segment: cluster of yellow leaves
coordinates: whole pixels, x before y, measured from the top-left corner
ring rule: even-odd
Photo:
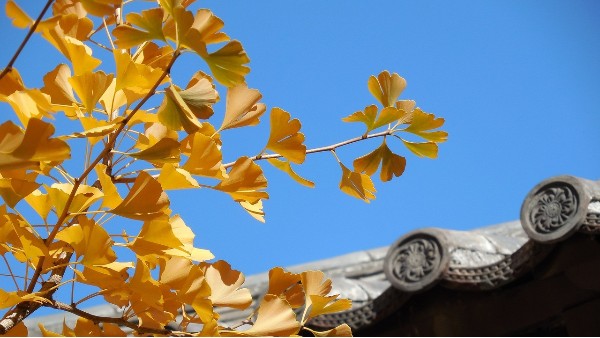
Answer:
[[[384,138],[380,146],[371,152],[355,159],[353,163],[354,170],[350,170],[340,162],[342,169],[342,179],[340,183],[340,189],[350,195],[362,199],[367,202],[375,198],[375,189],[371,177],[380,167],[380,180],[385,182],[402,175],[406,165],[406,158],[393,152],[389,147],[386,141],[388,136],[398,137],[410,151],[420,157],[436,158],[438,154],[438,143],[447,141],[447,132],[438,130],[432,131],[444,125],[444,118],[438,118],[415,107],[415,101],[409,100],[397,100],[406,87],[406,81],[396,73],[391,74],[384,70],[377,77],[371,76],[368,81],[368,89],[382,106],[381,110],[375,105],[371,105],[342,119],[346,122],[361,122],[367,127],[363,137],[367,138],[370,132],[387,125],[387,129],[383,133]],[[426,140],[426,142],[411,142],[397,135],[401,132],[410,133]]]

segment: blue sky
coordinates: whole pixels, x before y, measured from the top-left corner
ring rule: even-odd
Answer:
[[[408,231],[425,226],[464,230],[517,219],[522,201],[529,190],[540,181],[555,175],[567,174],[595,180],[600,179],[600,25],[600,3],[595,1],[452,1],[407,2],[403,1],[200,1],[193,6],[210,8],[225,21],[225,32],[242,42],[250,57],[252,71],[247,78],[249,86],[260,90],[268,107],[281,107],[301,120],[309,148],[332,144],[362,134],[363,126],[344,123],[340,119],[377,101],[367,91],[367,78],[384,70],[401,74],[409,83],[401,98],[416,100],[420,108],[445,118],[449,141],[441,145],[438,160],[416,158],[398,143],[389,142],[392,149],[408,158],[405,175],[385,184],[377,181],[377,198],[368,204],[339,192],[340,168],[329,153],[311,155],[297,171],[318,184],[314,189],[304,188],[264,163],[271,198],[266,202],[267,224],[256,222],[226,195],[206,190],[171,193],[172,209],[197,231],[196,243],[249,275],[277,266],[287,266],[389,244]],[[59,60],[58,53],[38,38],[33,40],[16,64],[30,86],[41,86],[41,75],[50,71]],[[224,132],[225,150],[226,163],[242,155],[253,155],[262,149],[268,137],[268,118],[258,127]],[[12,27],[6,18],[0,20],[0,64],[5,65],[26,32]],[[174,77],[183,84],[202,65],[200,59],[189,57],[174,69]],[[376,141],[340,149],[337,154],[350,167],[353,159],[378,146]],[[10,117],[8,105],[0,105],[1,122]],[[41,2],[27,7],[32,15],[40,10]]]

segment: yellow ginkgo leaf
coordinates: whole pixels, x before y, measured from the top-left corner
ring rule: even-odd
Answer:
[[[219,130],[223,130],[237,127],[258,125],[260,116],[266,111],[266,105],[257,102],[262,98],[262,94],[257,89],[250,89],[244,84],[240,84],[228,90],[226,100],[226,110],[223,122]]]
[[[80,75],[76,75],[70,78],[69,81],[78,97],[79,97],[87,113],[91,113],[102,96],[112,82],[113,76],[112,74],[107,75],[102,71],[97,72],[88,72]]]
[[[157,180],[161,185],[164,190],[199,188],[198,182],[191,176],[189,172],[184,169],[175,167],[175,166],[169,163],[167,163],[162,166],[160,175]]]
[[[75,337],[93,337],[91,336],[99,337],[104,335],[100,327],[95,323],[92,320],[80,317],[77,321],[73,330]]]
[[[439,142],[446,142],[448,134],[444,131],[428,131],[440,127],[444,124],[445,120],[442,118],[437,118],[432,114],[426,113],[418,108],[414,110],[411,122],[408,127],[403,130],[409,132],[422,137],[427,140],[438,143]]]
[[[64,39],[65,40],[68,54],[66,55],[71,62],[73,68],[74,76],[82,75],[86,73],[90,73],[97,67],[101,64],[100,60],[93,57],[92,54],[92,49],[84,44],[84,43],[76,39],[71,37],[65,36]]]
[[[249,290],[245,288],[239,289],[245,279],[243,274],[237,270],[233,270],[227,262],[221,260],[207,266],[204,272],[206,281],[209,285],[211,290],[211,294],[209,298],[215,306],[220,306],[234,308],[242,310],[247,308],[252,302],[252,296]]]
[[[28,121],[33,118],[42,119],[43,117],[50,116],[50,112],[52,111],[52,107],[49,95],[43,93],[37,89],[28,90],[16,91],[5,98],[5,101],[9,103],[22,124],[23,126],[27,125]]]
[[[406,81],[396,73],[391,74],[387,71],[382,71],[377,77],[371,76],[368,81],[368,88],[372,95],[385,107],[390,107],[394,105],[398,97],[406,87]]]
[[[282,267],[277,267],[269,270],[269,285],[266,293],[276,295],[288,302],[292,308],[297,308],[304,305],[305,299],[303,288],[300,283],[301,279],[301,275],[285,271]]]
[[[162,103],[158,110],[158,118],[161,123],[169,128],[177,131],[183,129],[189,134],[191,134],[199,130],[202,125],[197,119],[193,113],[181,97],[173,84],[165,89],[166,94]]]
[[[250,71],[249,67],[245,66],[250,60],[240,42],[236,40],[231,41],[218,50],[212,53],[207,52],[205,43],[201,41],[190,40],[195,44],[188,46],[192,49],[205,60],[212,72],[218,82],[227,87],[233,87],[244,83],[246,74]]]
[[[8,71],[4,77],[0,78],[0,100],[2,100],[2,96],[7,96],[17,91],[25,90],[25,87],[21,77],[17,69],[13,68],[9,71]]]
[[[334,313],[348,310],[352,307],[352,302],[348,299],[338,299],[338,295],[329,296],[315,295],[310,295],[311,303],[310,311],[308,317],[309,318],[313,318],[320,315]]]
[[[190,152],[190,159],[181,167],[184,169],[193,174],[208,177],[223,179],[227,176],[224,168],[222,164],[222,154],[219,146],[213,139],[199,132],[193,133]]]
[[[37,189],[41,185],[35,182],[37,175],[36,173],[31,173],[27,174],[24,170],[11,170],[9,171],[4,171],[0,172],[0,195],[6,204],[12,208],[14,208],[17,203]]]
[[[342,119],[345,122],[361,122],[365,124],[367,128],[365,134],[373,130],[396,121],[402,118],[406,113],[394,107],[386,107],[382,109],[378,116],[378,108],[374,105],[370,106],[366,107],[364,111],[356,112]]]
[[[6,308],[11,307],[17,304],[22,301],[22,298],[18,295],[16,291],[11,292],[7,292],[0,288],[0,308]]]
[[[42,219],[46,220],[51,209],[52,209],[52,205],[49,198],[48,194],[44,194],[39,190],[35,190],[24,198],[24,199],[32,208]]]
[[[122,49],[128,49],[139,45],[147,41],[150,41],[155,39],[165,41],[162,28],[164,12],[161,7],[141,11],[141,13],[132,12],[126,15],[126,22],[140,28],[136,28],[126,24],[117,26],[113,31],[113,35],[116,37],[115,44]]]
[[[19,253],[23,255],[23,258],[15,254],[15,258],[16,258],[22,261],[29,261],[33,264],[36,265],[42,257],[48,257],[49,253],[48,248],[43,240],[31,225],[21,218],[16,217],[12,217],[11,222],[18,239],[20,242],[20,247],[23,251]]]
[[[176,215],[169,220],[173,233],[177,238],[183,245],[183,249],[190,255],[185,257],[194,261],[201,262],[209,260],[214,258],[214,255],[208,250],[196,248],[193,243],[195,235],[191,228],[187,226],[180,216]],[[168,254],[177,255],[181,255],[181,250],[177,249],[169,249],[165,251]],[[177,253],[172,251],[177,250]]]
[[[96,173],[100,182],[104,196],[101,206],[109,208],[114,208],[118,206],[123,200],[118,192],[117,188],[112,179],[107,173],[107,166],[101,163],[98,163],[95,168]]]
[[[185,90],[178,93],[192,112],[197,118],[206,119],[210,118],[213,114],[212,105],[216,103],[219,99],[219,96],[212,81],[212,78],[200,71],[196,72],[189,82]]]
[[[94,0],[79,0],[87,12],[92,15],[100,17],[109,16],[114,14],[115,8],[120,6],[123,0],[100,0],[102,1]]]
[[[149,220],[164,215],[169,205],[169,201],[167,196],[163,191],[159,182],[147,173],[142,171],[135,180],[133,186],[123,201],[115,208],[109,211],[113,213],[127,218],[141,220]]]
[[[391,180],[394,176],[398,177],[401,176],[404,171],[406,164],[406,159],[403,157],[393,153],[389,148],[384,140],[378,148],[372,152],[356,159],[353,163],[355,172],[365,173],[371,177],[377,170],[381,162],[381,171],[380,176],[381,180],[385,182]]]
[[[251,204],[256,204],[259,200],[268,198],[268,194],[264,190],[267,186],[267,181],[263,174],[262,168],[247,157],[240,157],[234,164],[229,174],[229,176],[213,188],[228,193],[236,202],[245,201]]]
[[[402,140],[405,146],[412,152],[416,155],[420,157],[437,158],[438,152],[438,145],[433,142],[422,142],[424,143],[410,142],[403,139]]]
[[[111,249],[114,243],[105,229],[94,221],[83,216],[77,217],[77,224],[72,225],[62,230],[56,235],[56,239],[69,244],[75,251],[78,257],[83,257],[81,264],[88,266],[108,264],[116,260],[116,253]]]
[[[53,331],[46,329],[43,323],[38,322],[38,326],[41,333],[43,337],[64,337],[63,335]]]
[[[301,280],[301,284],[304,290],[305,298],[306,308],[309,308],[312,303],[311,295],[325,296],[331,291],[332,287],[332,283],[330,279],[326,278],[324,273],[321,271],[312,270],[300,273]]]
[[[124,90],[133,92],[134,94],[145,95],[156,83],[162,75],[163,70],[159,68],[154,68],[147,65],[134,62],[129,53],[124,50],[116,50],[113,52],[116,66],[116,91],[123,89]]]
[[[174,53],[173,48],[169,45],[165,45],[160,47],[156,44],[152,42],[148,42],[141,46],[136,52],[134,61],[137,63],[142,64],[149,66],[153,68],[157,68],[165,70],[170,62]]]
[[[209,9],[201,9],[197,11],[192,25],[186,34],[186,40],[199,40],[206,44],[210,44],[228,41],[229,37],[224,33],[219,31],[224,27],[224,22],[213,14]]]
[[[351,337],[352,335],[352,331],[350,327],[346,324],[341,324],[336,327],[332,329],[324,331],[319,331],[306,327],[304,328],[309,331],[316,337]]]
[[[253,204],[245,201],[241,201],[239,202],[240,204],[244,209],[249,214],[255,219],[263,223],[265,223],[265,213],[264,213],[262,200],[260,200]]]
[[[349,195],[363,200],[368,203],[375,198],[374,194],[376,190],[372,181],[368,175],[352,171],[345,166],[340,162],[340,164],[342,171],[342,178],[339,186],[341,191]]]
[[[184,7],[179,0],[177,0],[171,6],[163,7],[170,15],[169,16],[164,24],[162,29],[165,37],[174,42],[179,47],[189,47],[194,44],[192,41],[187,38],[187,34],[193,24],[194,20],[193,14]],[[197,43],[202,43],[202,41],[197,41]]]
[[[66,138],[88,138],[91,145],[95,144],[99,141],[105,136],[111,133],[117,129],[120,125],[120,123],[123,119],[121,116],[112,121],[100,120],[90,116],[91,117],[80,117],[79,120],[83,127],[84,131],[80,132],[76,132],[72,134],[63,136]]]
[[[6,3],[6,15],[13,20],[12,24],[19,28],[25,28],[29,26],[34,20],[28,16],[26,12],[22,10],[19,6],[15,4],[13,0],[8,0]]]
[[[104,196],[103,195],[102,191],[94,187],[85,185],[80,185],[77,190],[74,197],[71,202],[68,209],[68,213],[76,213],[82,211]],[[75,185],[68,183],[55,183],[46,188],[51,202],[56,209],[57,214],[60,216],[63,212],[70,195]]]
[[[306,156],[306,147],[303,143],[305,138],[303,134],[299,132],[301,125],[300,121],[297,119],[290,120],[291,116],[289,113],[279,108],[273,108],[271,111],[271,121],[270,136],[266,146],[266,148],[282,155],[291,162],[299,164],[303,163]]]
[[[288,303],[275,295],[267,294],[264,297],[258,309],[257,317],[251,329],[239,332],[242,334],[252,336],[289,336],[298,334],[301,327],[301,325],[296,319],[296,315]]]
[[[63,13],[60,18],[60,27],[62,30],[64,35],[74,38],[80,41],[85,41],[89,38],[90,34],[94,28],[94,22],[89,18],[84,16],[82,17],[74,13]]]
[[[54,128],[52,125],[35,118],[30,119],[24,132],[10,121],[7,121],[0,126],[0,170],[19,168],[34,168],[39,167],[41,161],[61,161],[70,157],[70,148],[63,140],[49,138],[54,132]]]
[[[135,240],[127,244],[130,249],[135,252],[139,259],[153,261],[153,258],[157,256],[166,256],[168,255],[164,252],[169,249],[175,249],[180,252],[178,256],[189,256],[189,253],[185,251],[183,244],[176,236],[173,231],[171,223],[169,221],[168,217],[165,216],[144,222],[140,232],[136,237]]]
[[[43,77],[44,87],[40,89],[44,93],[49,95],[53,104],[71,105],[75,100],[72,87],[68,80],[71,76],[71,72],[68,66],[64,64],[59,64],[57,67]]]
[[[307,187],[313,188],[315,185],[315,183],[300,176],[292,169],[291,165],[288,161],[280,160],[274,158],[272,159],[268,159],[267,161],[276,168],[285,172],[293,179],[297,182]]]
[[[127,155],[135,158],[144,160],[155,163],[175,163],[179,162],[180,149],[179,149],[180,145],[178,141],[170,138],[161,138],[158,142],[151,146],[145,149],[138,152],[131,153],[127,153]]]
[[[28,335],[28,329],[22,321],[17,324],[7,331],[5,335],[0,335],[0,336],[15,337],[27,337]]]

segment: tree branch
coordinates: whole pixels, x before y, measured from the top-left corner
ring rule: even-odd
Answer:
[[[17,59],[20,54],[32,35],[35,31],[40,22],[54,0],[48,0],[46,4],[41,12],[33,24],[30,28],[27,34],[15,53],[7,65],[0,74],[0,80],[13,69],[13,66]]]

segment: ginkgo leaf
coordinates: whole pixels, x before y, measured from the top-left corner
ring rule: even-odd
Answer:
[[[42,219],[46,220],[49,213],[52,207],[48,194],[43,194],[40,190],[35,190],[24,198],[24,199],[32,208]]]
[[[140,13],[132,12],[127,14],[126,19],[127,23],[137,26],[138,28],[128,25],[119,25],[113,30],[113,34],[116,38],[115,43],[120,49],[128,49],[134,47],[143,43],[143,42],[150,41],[155,39],[165,41],[162,28],[162,24],[164,13],[163,9],[159,7],[142,11]]]
[[[136,237],[135,240],[127,244],[130,249],[135,252],[139,259],[146,260],[152,260],[154,256],[166,255],[165,251],[169,249],[176,249],[181,252],[180,255],[185,256],[189,256],[189,253],[184,251],[183,244],[176,236],[173,231],[172,226],[167,217],[163,216],[155,219],[144,222],[140,232]]]
[[[367,128],[365,134],[373,130],[396,121],[397,121],[405,115],[406,113],[394,107],[384,107],[378,115],[378,108],[374,105],[370,106],[366,107],[364,111],[355,112],[349,116],[342,119],[345,122],[361,122],[365,124]]]
[[[17,203],[37,189],[41,185],[35,182],[37,175],[36,173],[27,174],[24,170],[13,170],[11,171],[4,171],[0,172],[0,195],[4,201],[9,207],[14,208]]]
[[[398,97],[406,87],[406,81],[396,73],[391,74],[387,71],[382,71],[377,77],[371,76],[368,81],[368,88],[372,95],[385,107],[390,107],[394,105]]]
[[[296,119],[290,120],[291,116],[289,113],[279,108],[273,108],[271,111],[271,123],[270,136],[266,146],[266,148],[282,155],[291,162],[299,164],[303,163],[306,156],[306,147],[303,143],[305,138],[303,133],[299,133],[301,126],[300,120]]]
[[[343,311],[348,310],[352,307],[352,302],[348,299],[338,299],[338,295],[329,296],[315,295],[310,295],[311,303],[310,310],[308,318],[313,318],[320,315],[334,313]]]
[[[18,292],[7,292],[0,288],[0,308],[6,308],[11,307],[17,304],[22,301],[21,297],[16,293]]]
[[[103,197],[102,191],[94,187],[85,185],[80,185],[77,190],[69,206],[68,213],[76,213],[84,210]],[[48,187],[47,189],[50,200],[55,208],[58,215],[62,214],[71,193],[75,185],[68,183],[55,183]]]
[[[172,85],[165,89],[166,94],[162,103],[158,110],[158,118],[161,123],[171,129],[176,130],[184,129],[188,134],[192,134],[200,129],[202,125],[197,119],[193,113],[181,97],[175,87]]]
[[[186,40],[199,40],[206,44],[210,44],[222,42],[229,40],[229,37],[224,33],[219,31],[224,27],[224,22],[213,14],[209,9],[201,9],[197,11],[192,25],[186,34]]]
[[[92,320],[80,317],[77,321],[73,330],[75,337],[96,337],[103,336],[101,328],[95,323]]]
[[[227,193],[236,201],[245,201],[251,204],[256,204],[259,200],[268,198],[268,194],[264,190],[267,186],[267,181],[263,174],[262,168],[247,157],[240,157],[234,164],[229,174],[229,176],[213,188]]]
[[[258,125],[260,116],[265,112],[266,108],[264,104],[257,102],[262,98],[262,94],[257,89],[249,89],[245,84],[241,84],[229,89],[227,93],[226,102],[226,108],[224,120],[219,130],[223,130],[228,129],[245,126]]]
[[[416,155],[420,157],[437,158],[438,152],[438,145],[433,142],[423,142],[425,143],[410,142],[403,139],[402,140],[405,146],[412,152]]]
[[[77,76],[92,72],[93,70],[101,64],[100,60],[93,57],[92,54],[92,49],[84,44],[84,43],[76,39],[71,37],[65,36],[64,39],[66,46],[68,54],[66,55],[71,62],[73,66],[73,70],[74,76]]]
[[[368,203],[375,198],[374,194],[376,191],[373,183],[369,175],[359,173],[352,171],[345,166],[340,162],[340,166],[342,170],[342,178],[339,186],[341,191],[349,195],[363,200]]]
[[[2,96],[7,96],[17,91],[25,90],[25,87],[21,77],[17,69],[13,68],[6,73],[4,77],[0,78],[0,99],[2,99]]]
[[[100,182],[104,196],[101,206],[103,207],[114,208],[118,206],[123,200],[118,192],[117,188],[112,179],[107,173],[107,166],[101,163],[98,163],[95,168],[96,173]]]
[[[75,92],[80,99],[87,113],[91,113],[102,96],[112,82],[113,76],[112,74],[107,75],[102,71],[92,73],[88,72],[80,75],[76,75],[70,78],[69,82],[72,86]]]
[[[246,74],[250,71],[249,67],[245,66],[250,60],[240,42],[236,40],[231,41],[218,50],[212,53],[207,52],[205,43],[201,41],[190,40],[195,43],[190,46],[195,52],[205,60],[212,72],[218,82],[227,87],[233,87],[244,83]]]
[[[404,171],[406,164],[406,159],[403,157],[393,153],[389,148],[384,140],[378,148],[372,152],[356,159],[353,163],[355,172],[365,173],[371,177],[377,170],[381,162],[381,169],[380,178],[383,182],[390,181],[394,176],[398,177],[401,176]]]
[[[123,201],[115,208],[109,211],[113,213],[127,218],[141,220],[149,220],[164,214],[169,205],[169,201],[167,196],[163,191],[159,182],[150,175],[142,171],[135,180],[133,186]]]
[[[49,256],[48,248],[44,241],[30,224],[23,220],[15,217],[11,219],[14,230],[21,245],[20,246],[25,259],[36,266],[41,258]],[[18,255],[15,255],[15,258],[19,259]]]
[[[68,66],[64,64],[59,64],[57,67],[43,77],[44,87],[40,89],[44,93],[49,95],[53,104],[69,105],[76,100],[75,99],[72,87],[68,80],[71,76],[71,72]]]
[[[26,28],[30,25],[33,20],[32,18],[28,16],[26,12],[22,10],[19,6],[15,4],[13,0],[8,0],[6,3],[6,15],[13,20],[12,23],[15,26],[19,28]]]
[[[288,302],[292,308],[297,308],[304,305],[305,299],[303,288],[300,283],[301,279],[300,274],[285,271],[282,267],[277,267],[269,270],[269,285],[266,293],[276,295]]]
[[[116,260],[116,253],[111,249],[114,243],[105,229],[94,221],[83,216],[78,216],[77,221],[78,223],[63,229],[56,235],[56,239],[68,243],[75,251],[78,257],[83,257],[81,264],[88,266],[107,264]]]
[[[80,41],[87,41],[94,27],[94,24],[92,20],[86,17],[80,17],[74,13],[63,13],[60,17],[60,27],[62,30],[64,35],[67,36],[72,37]]]
[[[212,81],[212,78],[200,71],[196,72],[189,82],[185,90],[178,92],[180,96],[194,115],[198,118],[203,119],[209,119],[213,114],[212,105],[216,103],[219,99],[219,96]]]
[[[99,102],[104,110],[110,115],[108,116],[114,116],[118,115],[118,109],[128,103],[128,98],[125,94],[123,90],[116,90],[116,80],[117,79],[113,78],[110,84],[101,96]],[[138,121],[141,115],[147,115],[148,113],[142,110],[138,110],[134,118],[129,121],[128,125],[133,125],[134,121]],[[157,121],[156,114],[152,114],[155,120]]]
[[[186,225],[179,215],[174,215],[169,221],[171,225],[171,228],[175,236],[182,242],[184,250],[190,254],[186,257],[194,261],[201,262],[209,260],[214,258],[214,256],[209,250],[196,248],[193,243],[195,235],[191,228]],[[164,252],[175,255],[176,254],[181,255],[181,250],[177,249],[169,249]],[[173,250],[178,250],[177,252],[173,252]]]
[[[119,127],[123,117],[119,117],[116,119],[111,121],[99,120],[92,117],[80,117],[79,120],[83,127],[84,131],[80,132],[76,132],[69,135],[65,135],[64,138],[88,138],[91,145],[95,144],[102,139],[102,137],[107,135],[113,132]]]
[[[50,96],[41,92],[41,91],[37,89],[29,90],[16,91],[5,98],[5,101],[8,102],[19,119],[23,126],[27,125],[28,121],[33,118],[42,119],[43,117],[50,116],[49,112],[52,111]]]
[[[146,95],[149,90],[153,87],[162,75],[163,70],[159,68],[154,68],[147,65],[134,62],[129,53],[123,50],[116,50],[113,52],[116,66],[116,91],[121,90],[130,91],[136,94],[142,95]],[[166,81],[166,77],[163,81]]]
[[[331,291],[332,287],[332,283],[330,279],[326,278],[324,273],[321,271],[312,270],[300,273],[301,280],[301,284],[304,290],[306,308],[309,308],[312,303],[311,295],[325,296]]]
[[[169,163],[167,163],[162,166],[160,175],[157,180],[161,185],[164,190],[179,189],[199,188],[198,182],[191,176],[189,172],[184,169],[175,167],[175,166]]]
[[[131,153],[127,153],[127,155],[135,158],[144,160],[149,161],[155,163],[175,163],[179,162],[180,158],[180,151],[179,149],[180,145],[178,141],[170,138],[161,138],[158,142],[151,146],[145,149],[138,152]]]
[[[316,185],[314,184],[315,183],[300,176],[292,169],[291,165],[288,161],[280,160],[274,158],[272,159],[268,159],[267,161],[276,168],[285,172],[293,179],[297,182],[305,186],[312,188]]]
[[[49,138],[54,132],[54,128],[52,125],[35,118],[30,119],[24,132],[10,121],[7,121],[0,126],[0,170],[19,168],[34,168],[40,165],[40,161],[61,161],[70,157],[70,148],[64,141],[57,139]]]
[[[442,118],[437,118],[432,114],[426,113],[418,108],[414,110],[411,123],[404,131],[412,133],[416,135],[420,136],[429,141],[436,142],[442,142],[446,141],[448,136],[447,132],[443,131],[428,131],[440,127],[444,124],[445,120]]]
[[[211,294],[209,298],[214,305],[233,308],[242,310],[247,308],[252,302],[252,295],[248,289],[239,287],[244,283],[245,277],[241,272],[231,269],[231,267],[227,262],[220,260],[208,266],[204,272],[206,281],[209,285],[211,290]]]
[[[0,336],[15,337],[27,337],[28,335],[28,329],[22,321],[17,324],[7,331],[5,335],[0,335]]]
[[[56,332],[46,329],[43,323],[38,322],[38,326],[41,333],[43,337],[64,337],[64,336]]]
[[[255,219],[263,223],[265,223],[265,213],[264,213],[262,200],[260,200],[255,203],[250,203],[245,201],[241,201],[239,202],[240,204],[244,209],[249,214]]]
[[[174,42],[179,47],[189,47],[195,43],[192,40],[187,39],[187,34],[193,24],[194,20],[193,14],[189,11],[178,1],[171,6],[167,6],[169,7],[164,9],[170,14],[162,29],[166,38]],[[197,41],[196,43],[202,43],[201,41]]]
[[[288,303],[275,295],[267,294],[264,297],[258,309],[258,314],[253,326],[249,329],[245,331],[240,331],[241,334],[252,336],[287,336],[296,335],[302,326],[296,319],[296,315]]]
[[[159,46],[152,42],[148,42],[143,45],[136,51],[136,55],[135,62],[141,64],[149,66],[153,68],[158,68],[164,71],[167,67],[171,60],[174,53],[173,48],[169,45]]]
[[[101,17],[108,16],[114,14],[115,8],[120,7],[123,0],[79,0],[82,4],[86,11],[95,16]]]
[[[227,176],[224,168],[222,164],[222,153],[217,143],[211,138],[197,131],[193,136],[190,150],[191,154],[189,160],[181,167],[184,169],[193,174],[208,177],[223,179]]]
[[[308,327],[303,328],[311,332],[316,337],[351,337],[352,335],[352,331],[349,325],[347,324],[341,324],[336,327],[332,329],[324,331],[319,331],[312,329]]]

